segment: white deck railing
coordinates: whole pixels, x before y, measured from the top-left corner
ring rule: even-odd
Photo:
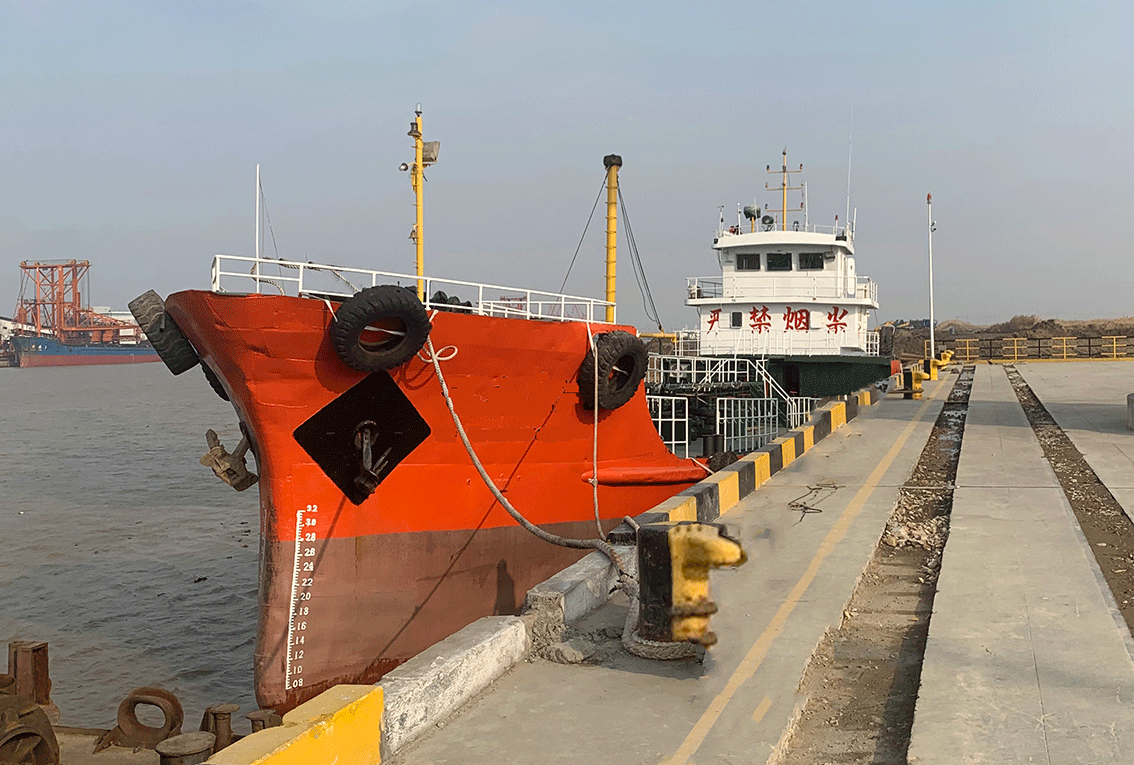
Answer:
[[[735,232],[731,231],[732,226],[717,228],[716,237],[734,236],[755,233],[766,233],[773,234],[784,231],[778,219],[773,226],[767,228],[762,224],[753,225],[747,221],[736,226],[739,230]],[[804,225],[793,222],[788,228],[788,232],[798,232],[827,234],[837,237],[844,237],[848,234],[846,226],[841,226],[818,224],[810,224]]]
[[[716,433],[724,437],[724,449],[743,455],[756,450],[776,438],[779,432],[779,400],[772,398],[749,398],[721,397],[716,400]]]
[[[684,458],[689,456],[688,398],[678,396],[669,396],[647,395],[647,404],[655,427],[669,451],[679,457]]]
[[[419,279],[416,275],[293,261],[216,254],[213,262],[211,282],[213,292],[273,294],[334,299],[346,298],[365,288],[382,284],[395,284],[416,292],[419,281],[424,282],[425,307],[502,317],[604,323],[608,303],[603,300],[504,286],[429,277]],[[439,291],[460,302],[433,301]]]
[[[866,333],[866,354],[869,355],[876,356],[880,354],[880,333],[876,331]]]
[[[717,300],[737,302],[774,301],[790,301],[802,299],[822,299],[835,300],[856,299],[868,301],[872,305],[877,305],[877,284],[868,277],[848,277],[832,275],[805,275],[798,273],[782,277],[763,275],[757,278],[740,278],[733,280],[726,286],[722,277],[687,277],[687,294],[690,301],[705,300]]]
[[[648,386],[663,385],[697,389],[706,389],[721,385],[729,385],[748,382],[757,383],[763,380],[766,376],[762,361],[744,358],[728,358],[650,354],[648,363],[646,381]]]

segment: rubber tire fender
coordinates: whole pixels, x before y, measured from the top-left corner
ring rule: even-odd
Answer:
[[[405,363],[422,348],[432,328],[427,312],[414,293],[403,287],[392,285],[379,285],[362,290],[343,302],[335,313],[335,320],[331,329],[332,343],[341,360],[351,368],[366,372],[390,369]],[[376,323],[395,326],[400,335],[391,335],[389,341],[371,342],[364,337],[365,330]]]
[[[179,375],[197,365],[199,358],[196,351],[169,314],[165,312],[163,301],[155,291],[150,290],[136,298],[128,304],[129,309],[159,357],[174,375]]]
[[[229,396],[220,379],[207,363],[202,361],[201,365],[204,375],[212,390],[224,401],[230,401]]]
[[[577,378],[582,406],[589,410],[594,408],[594,397],[596,358],[598,371],[598,404],[604,410],[615,410],[627,403],[634,395],[645,376],[648,364],[648,354],[645,344],[636,336],[620,329],[594,336],[596,353],[589,350],[579,370]]]

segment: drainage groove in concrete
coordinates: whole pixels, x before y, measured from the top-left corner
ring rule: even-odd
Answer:
[[[1005,366],[1005,372],[1070,505],[1128,629],[1134,634],[1134,525],[1116,500],[1014,366]]]
[[[841,625],[827,633],[816,647],[798,690],[806,698],[771,760],[778,765],[832,765],[839,763],[905,765],[941,554],[946,543],[956,475],[974,369],[964,366],[947,399],[908,482],[902,487],[887,526],[845,609]]]

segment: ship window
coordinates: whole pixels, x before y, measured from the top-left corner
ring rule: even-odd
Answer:
[[[792,258],[790,253],[768,253],[767,258],[767,271],[792,271]]]
[[[743,318],[743,312],[736,311],[731,313],[731,328],[738,328],[742,326]]]
[[[745,253],[737,255],[737,270],[760,270],[760,258],[758,253]]]
[[[823,253],[799,253],[799,270],[822,270],[824,266]]]

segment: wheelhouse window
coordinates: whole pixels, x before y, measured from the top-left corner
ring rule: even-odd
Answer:
[[[743,318],[743,312],[731,312],[731,328],[738,328],[742,326]]]
[[[767,253],[767,271],[792,271],[792,257],[790,253]]]
[[[822,253],[799,253],[799,270],[822,270],[824,266],[824,257]]]
[[[760,269],[760,257],[758,253],[742,253],[737,255],[737,270],[744,271],[750,270],[755,271]]]

